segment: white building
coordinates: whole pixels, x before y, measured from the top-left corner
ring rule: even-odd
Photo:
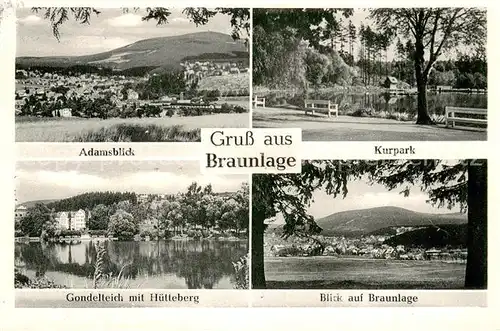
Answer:
[[[15,220],[19,220],[26,216],[27,212],[27,208],[24,206],[20,206],[15,209]]]
[[[73,230],[78,230],[85,229],[86,227],[86,218],[85,211],[81,209],[76,212],[72,212],[71,226]]]
[[[63,229],[69,229],[69,221],[68,223],[69,218],[68,216],[68,212],[58,212],[55,217],[55,218],[57,222],[58,228]]]
[[[76,211],[72,211],[67,212],[65,211],[56,213],[56,220],[59,228],[66,230],[81,230],[86,228],[86,215],[84,210],[82,209]]]

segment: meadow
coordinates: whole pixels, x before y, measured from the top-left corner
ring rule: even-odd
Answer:
[[[225,127],[243,128],[249,126],[249,113],[235,114],[222,114],[182,117],[117,118],[101,119],[94,118],[90,119],[78,118],[54,118],[16,117],[16,142],[22,142],[176,142],[199,141],[200,137],[200,128]]]
[[[265,271],[267,288],[273,289],[460,289],[464,287],[465,275],[465,264],[449,263],[438,261],[406,261],[354,258],[339,258],[327,256],[317,257],[265,257]]]

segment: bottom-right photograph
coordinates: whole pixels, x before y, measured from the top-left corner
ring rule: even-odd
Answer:
[[[252,176],[252,288],[257,289],[487,289],[487,160],[307,160],[302,162],[302,172],[298,174],[256,174]]]

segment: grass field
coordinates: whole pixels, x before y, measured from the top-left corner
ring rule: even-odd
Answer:
[[[16,118],[16,142],[72,142],[76,141],[95,142],[140,142],[199,141],[200,128],[227,127],[245,128],[249,126],[249,113],[239,114],[220,114],[189,117],[139,118],[113,118],[104,120],[98,119],[68,118]]]
[[[273,289],[460,289],[464,287],[465,275],[465,264],[456,264],[437,261],[406,261],[351,258],[321,257],[265,257],[265,271],[267,288]]]

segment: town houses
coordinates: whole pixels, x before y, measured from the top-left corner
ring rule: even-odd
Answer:
[[[167,93],[151,97],[143,87],[148,84],[149,79],[160,74],[156,73],[148,73],[141,77],[118,75],[120,74],[101,75],[97,73],[78,74],[74,73],[54,73],[44,72],[38,69],[29,70],[21,69],[16,71],[15,109],[16,115],[26,115],[42,117],[98,117],[102,118],[115,117],[160,117],[178,115],[180,108],[194,108],[217,112],[221,108],[221,104],[210,103],[208,97],[212,98],[221,96],[221,91],[215,89],[211,91],[201,91],[199,96],[191,95],[192,100],[184,97],[182,93]],[[181,64],[184,74],[184,80],[187,86],[191,86],[203,77],[239,74],[243,72],[248,72],[248,68],[237,62],[196,62],[185,62]],[[235,89],[228,92],[238,95],[247,91],[239,89]],[[156,107],[162,108],[157,111],[150,111]]]
[[[19,206],[17,206],[15,210],[15,220],[18,221],[26,216],[27,212],[27,208],[25,206],[21,205]]]
[[[95,74],[66,75],[54,73],[43,73],[37,70],[16,70],[16,83],[15,102],[16,114],[22,113],[23,106],[29,102],[53,106],[52,116],[69,117],[76,114],[71,114],[71,109],[66,109],[63,107],[64,101],[73,98],[86,99],[84,100],[108,99],[117,106],[121,107],[129,101],[137,100],[139,97],[138,93],[130,88],[126,89],[125,87],[148,79],[144,77],[126,77],[122,75],[110,76],[105,77]],[[61,106],[57,107],[59,103]]]
[[[186,61],[181,63],[181,65],[184,69],[184,79],[189,82],[195,81],[204,77],[213,76],[225,76],[233,74],[237,74],[246,72],[250,71],[248,67],[241,63],[233,62],[225,61],[227,62],[197,61]]]

